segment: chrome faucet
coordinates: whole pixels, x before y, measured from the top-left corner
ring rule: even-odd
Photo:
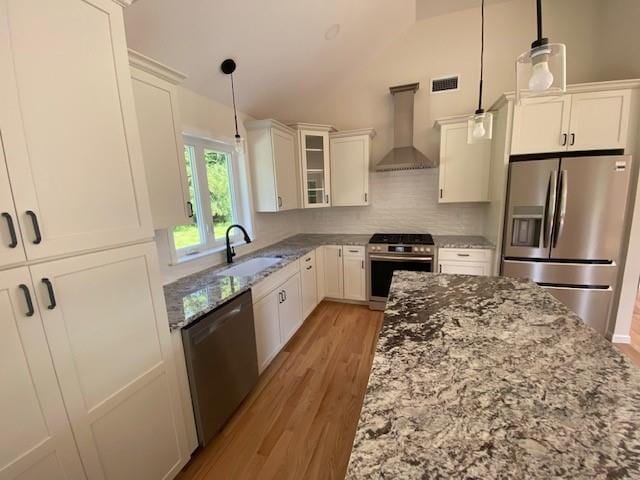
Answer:
[[[226,253],[227,263],[230,264],[233,262],[233,258],[236,254],[234,248],[230,245],[229,232],[235,227],[239,228],[243,232],[244,236],[244,240],[247,244],[252,242],[247,232],[243,226],[238,224],[234,224],[229,226],[226,232]]]

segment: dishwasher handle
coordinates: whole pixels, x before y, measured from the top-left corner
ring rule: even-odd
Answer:
[[[248,292],[240,297],[235,298],[226,304],[211,312],[195,323],[183,329],[183,335],[188,335],[190,344],[196,346],[236,317],[242,314],[246,308],[252,308],[251,296]]]

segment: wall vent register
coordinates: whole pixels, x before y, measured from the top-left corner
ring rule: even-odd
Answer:
[[[454,75],[456,76],[451,76],[433,79],[432,78],[431,85],[431,93],[439,93],[449,91],[455,91],[459,89],[459,75]]]

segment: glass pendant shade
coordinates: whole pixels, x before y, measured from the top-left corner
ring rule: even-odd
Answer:
[[[238,134],[235,135],[234,144],[234,148],[236,153],[240,154],[244,152],[244,139]]]
[[[561,94],[566,92],[566,45],[560,44],[541,43],[537,41],[532,45],[532,49],[520,55],[516,63],[516,78],[517,82],[516,95],[516,102],[520,103],[525,98],[546,95]]]
[[[467,143],[471,144],[484,142],[492,139],[493,115],[491,112],[477,111],[474,115],[470,116],[467,122],[468,130]]]

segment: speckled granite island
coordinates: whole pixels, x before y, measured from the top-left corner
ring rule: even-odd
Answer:
[[[640,372],[614,348],[550,295],[533,283],[500,277],[482,277],[396,272],[392,286],[347,474],[347,479],[425,479],[464,478],[543,479],[640,478]]]

